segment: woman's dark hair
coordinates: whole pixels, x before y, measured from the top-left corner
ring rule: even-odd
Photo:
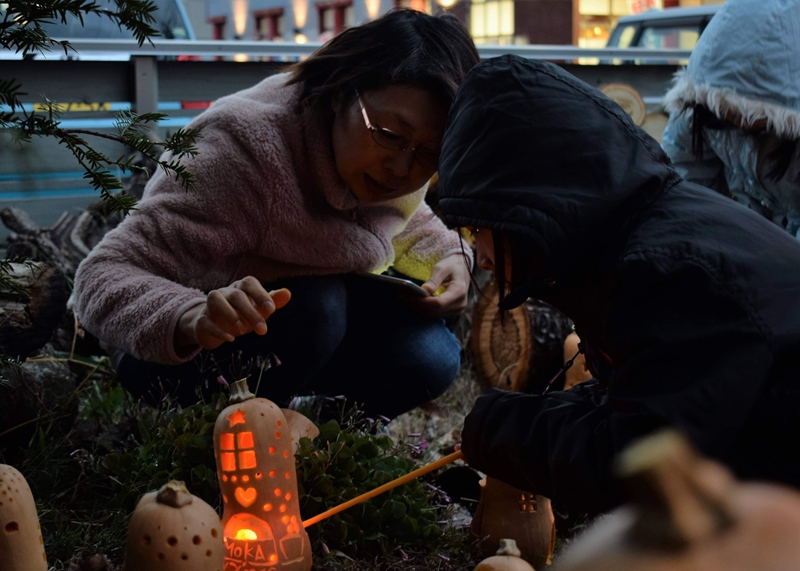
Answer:
[[[355,91],[364,92],[391,84],[401,84],[425,89],[433,93],[442,104],[449,108],[459,85],[469,71],[480,59],[468,32],[453,15],[434,16],[408,9],[395,9],[378,19],[363,25],[345,30],[320,48],[306,60],[292,66],[288,85],[302,83],[303,89],[297,107],[298,113],[310,108],[329,114],[334,96],[341,94],[349,101],[355,97]]]
[[[494,245],[494,261],[495,269],[494,276],[498,289],[499,298],[498,303],[502,303],[505,297],[516,289],[530,282],[532,278],[531,271],[534,265],[532,252],[535,247],[533,243],[514,233],[492,230],[492,234]],[[511,272],[510,281],[506,282],[505,270],[506,258],[509,254],[511,258]]]

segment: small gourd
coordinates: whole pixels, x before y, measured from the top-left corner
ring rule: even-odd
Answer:
[[[0,464],[0,568],[4,571],[47,571],[48,567],[37,513],[33,496],[27,482],[20,472],[11,466]]]
[[[480,562],[477,566],[474,571],[534,571],[533,567],[520,557],[521,553],[517,547],[516,542],[512,539],[500,539],[500,546],[496,554]]]
[[[130,522],[127,539],[124,571],[223,571],[224,553],[220,520],[215,510],[201,499],[189,493],[184,482],[171,480],[158,491],[145,494],[138,503]]]
[[[289,409],[280,409],[284,415],[288,424],[292,439],[294,454],[298,451],[300,438],[306,437],[312,440],[317,437],[320,433],[319,429],[312,421],[302,414],[296,411]]]
[[[501,539],[513,539],[523,558],[536,566],[550,563],[555,543],[555,519],[549,498],[520,490],[499,480],[488,477],[480,481],[481,493],[479,504],[472,521],[471,529],[473,534],[481,540],[481,549],[485,556],[489,556],[498,549]]]
[[[246,379],[232,383],[230,405],[219,414],[214,431],[215,454],[219,481],[223,499],[223,536],[226,551],[225,558],[226,569],[279,569],[283,571],[309,571],[312,565],[310,542],[301,518],[291,429],[281,409],[269,400],[255,397],[248,389]]]
[[[554,567],[559,571],[780,571],[800,568],[800,492],[789,487],[759,482],[738,482],[723,464],[701,457],[683,436],[672,430],[665,430],[635,443],[622,453],[618,466],[619,475],[624,479],[633,502],[600,519],[565,549]]]

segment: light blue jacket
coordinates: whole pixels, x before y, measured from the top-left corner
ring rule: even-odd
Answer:
[[[800,0],[728,0],[707,27],[691,56],[687,70],[679,73],[665,101],[670,118],[662,144],[684,178],[731,196],[769,218],[800,239]],[[766,120],[766,131],[752,133],[738,129],[703,129],[703,160],[696,160],[691,151],[692,105],[701,103],[721,119],[732,114],[740,117],[743,126]],[[796,141],[793,159],[786,174],[776,181],[767,177],[775,163],[771,152],[783,141]]]

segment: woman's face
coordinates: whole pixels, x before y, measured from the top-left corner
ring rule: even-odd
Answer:
[[[422,89],[406,86],[390,86],[360,94],[361,103],[372,126],[379,129],[386,129],[410,143],[410,148],[404,151],[390,150],[376,143],[365,122],[361,107],[354,91],[352,101],[346,104],[344,99],[334,101],[333,146],[334,156],[338,173],[359,201],[366,203],[381,202],[409,194],[422,187],[436,171],[418,161],[419,153],[438,155],[446,121],[447,109],[436,101],[431,93]]]

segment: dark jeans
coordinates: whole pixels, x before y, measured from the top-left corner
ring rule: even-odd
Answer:
[[[390,286],[351,276],[325,276],[286,279],[267,288],[287,287],[292,293],[292,300],[268,319],[268,332],[264,337],[251,333],[211,351],[203,351],[192,361],[179,365],[154,364],[124,355],[118,368],[119,381],[136,397],[151,400],[159,398],[160,386],[176,396],[183,406],[197,402],[196,391],[199,383],[207,394],[218,388],[215,380],[221,373],[228,382],[249,376],[249,387],[254,393],[260,376],[258,395],[285,406],[294,394],[344,395],[350,404],[358,403],[367,415],[394,417],[442,394],[456,377],[460,366],[460,345],[443,320],[423,317],[397,298],[397,291]],[[261,371],[270,354],[276,356],[281,364]]]

